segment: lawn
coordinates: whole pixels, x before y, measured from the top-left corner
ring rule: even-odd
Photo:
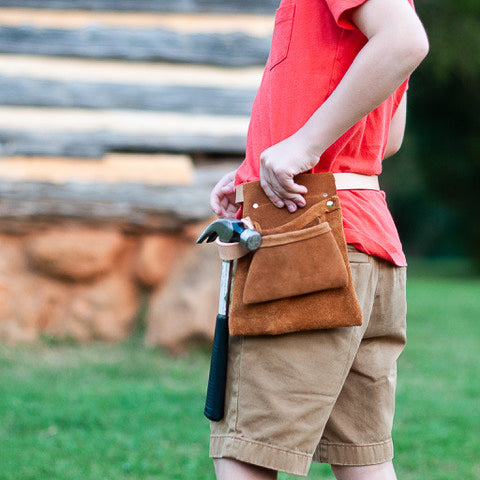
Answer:
[[[0,480],[98,480],[212,479],[213,471],[208,455],[208,425],[202,414],[209,360],[207,349],[195,349],[183,358],[172,358],[162,351],[143,347],[140,333],[127,342],[114,345],[94,344],[86,346],[52,342],[47,339],[34,346],[0,346]],[[478,371],[480,344],[480,281],[473,279],[431,278],[419,277],[418,273],[409,280],[408,345],[400,360],[396,423],[394,433],[397,472],[400,480],[427,479],[444,480],[458,478],[465,480],[480,479],[480,378]],[[333,479],[327,465],[313,465],[309,479]],[[293,476],[281,474],[280,480],[291,480]]]

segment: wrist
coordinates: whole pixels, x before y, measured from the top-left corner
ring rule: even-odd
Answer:
[[[318,159],[323,154],[327,147],[322,141],[322,134],[308,122],[304,126],[297,131],[294,135],[296,139],[303,147],[303,148],[309,155]]]

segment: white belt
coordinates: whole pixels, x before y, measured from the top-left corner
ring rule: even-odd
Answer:
[[[376,175],[367,175],[355,173],[333,173],[334,179],[335,177],[336,190],[357,190],[361,189],[376,190],[380,190],[378,176]],[[236,203],[243,203],[243,185],[236,186]]]
[[[380,190],[378,176],[376,175],[366,175],[354,173],[334,173],[335,182],[337,190],[356,190],[361,189],[376,190]]]

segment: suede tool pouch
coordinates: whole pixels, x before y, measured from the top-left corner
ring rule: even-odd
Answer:
[[[296,296],[332,288],[346,287],[348,280],[347,271],[339,249],[336,243],[328,223],[318,221],[317,225],[297,230],[263,236],[261,247],[253,255],[247,274],[243,295],[243,303],[248,304],[269,301]]]
[[[340,202],[336,194],[334,176],[329,173],[303,174],[296,177],[296,182],[305,185],[308,190],[305,207],[291,214],[284,208],[280,209],[274,206],[265,195],[258,181],[243,184],[243,217],[249,217],[262,235],[262,247],[256,252],[251,253],[237,260],[229,319],[230,335],[273,335],[308,330],[362,325],[362,315],[353,285],[343,230]],[[338,254],[341,262],[337,264]]]

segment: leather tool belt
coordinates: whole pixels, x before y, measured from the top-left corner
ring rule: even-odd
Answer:
[[[248,218],[262,235],[262,244],[259,250],[238,259],[233,287],[229,326],[231,335],[244,335],[279,334],[307,330],[362,325],[362,315],[353,286],[343,229],[341,208],[336,191],[336,183],[341,182],[330,173],[303,174],[296,177],[296,182],[307,186],[308,192],[305,196],[306,206],[293,213],[275,207],[266,196],[258,181],[244,184],[240,190],[243,195],[239,198],[243,203],[243,216]],[[378,179],[370,177],[363,188],[378,189]],[[345,186],[348,177],[342,177]],[[348,179],[352,186],[354,177]]]

